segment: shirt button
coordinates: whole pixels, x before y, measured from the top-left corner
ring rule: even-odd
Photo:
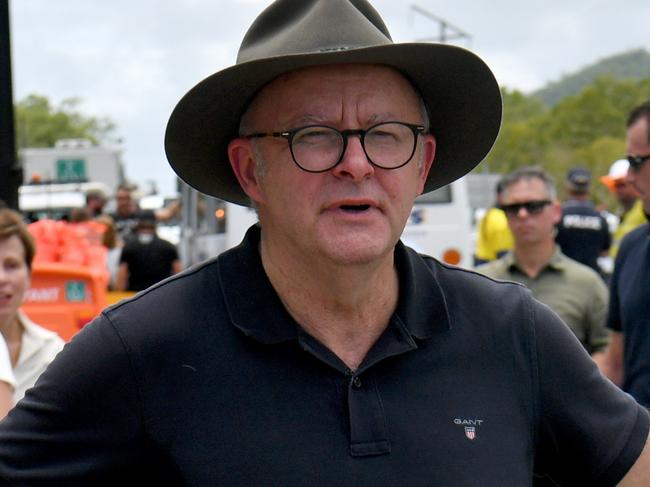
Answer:
[[[354,387],[358,389],[362,387],[362,383],[360,377],[356,376],[355,375],[352,382]]]

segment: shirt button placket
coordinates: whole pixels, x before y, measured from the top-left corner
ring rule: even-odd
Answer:
[[[350,452],[352,456],[359,457],[388,454],[390,450],[390,442],[387,435],[386,420],[381,400],[375,379],[371,375],[365,376],[363,380],[351,371],[345,375],[349,376],[348,387],[348,404],[350,431]]]

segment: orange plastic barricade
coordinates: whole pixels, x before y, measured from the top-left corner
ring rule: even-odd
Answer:
[[[103,308],[107,306],[107,276],[103,270],[91,267],[67,264],[58,262],[34,262],[32,269],[31,287],[26,294],[22,309],[33,321],[58,333],[65,341],[69,341],[73,335],[100,313]]]

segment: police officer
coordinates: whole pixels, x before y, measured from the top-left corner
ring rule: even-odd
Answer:
[[[562,218],[558,225],[556,241],[565,255],[594,269],[602,275],[602,271],[598,265],[598,257],[607,253],[611,243],[611,238],[606,220],[596,208],[589,195],[591,180],[591,174],[586,168],[576,167],[569,170],[565,182],[565,186],[568,198],[562,205]]]

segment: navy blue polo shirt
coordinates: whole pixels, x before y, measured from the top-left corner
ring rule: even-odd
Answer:
[[[124,485],[141,478],[164,485],[293,486],[530,486],[534,471],[549,472],[570,484],[615,485],[636,460],[648,434],[648,414],[632,399],[603,378],[571,331],[545,306],[532,299],[530,293],[518,284],[495,281],[472,272],[443,265],[398,244],[394,259],[399,276],[399,302],[389,324],[356,371],[350,371],[340,359],[300,327],[286,311],[264,273],[258,251],[260,230],[253,226],[242,245],[206,263],[171,278],[106,311],[73,339],[0,428],[0,477],[22,485]]]
[[[624,238],[617,255],[610,286],[610,304],[608,318],[608,327],[624,334],[624,381],[623,388],[644,405],[650,406],[650,224],[645,224],[632,231]]]

